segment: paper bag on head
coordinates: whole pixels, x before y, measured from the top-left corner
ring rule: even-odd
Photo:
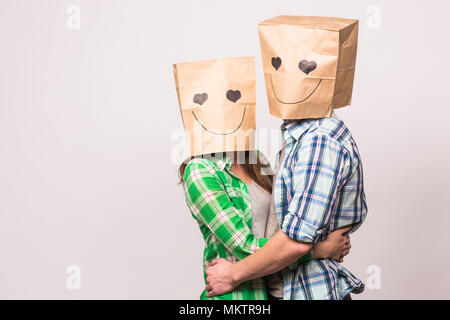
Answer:
[[[226,58],[214,60],[175,64],[173,68],[181,115],[190,147],[191,156],[221,152],[254,150],[256,94],[255,84],[256,80],[254,57],[245,57],[243,58]]]
[[[333,109],[350,105],[351,101],[356,58],[358,29],[358,20],[325,17],[289,16],[277,16],[258,24],[264,74],[270,112],[274,116],[284,119],[296,119],[330,117]]]

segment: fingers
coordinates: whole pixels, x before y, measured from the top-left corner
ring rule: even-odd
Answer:
[[[345,227],[341,229],[338,229],[342,232],[340,233],[343,234],[351,230],[352,226],[348,226],[346,227]]]
[[[222,258],[216,258],[218,259],[214,259],[209,265],[209,266],[213,266],[217,264],[218,264],[221,259]]]
[[[207,292],[207,294],[206,294],[208,298],[210,298],[214,296],[214,292],[211,284],[209,284],[210,279],[208,276],[206,280],[207,282],[207,284],[205,288]]]
[[[206,294],[208,298],[214,297],[216,294],[216,293],[213,289],[211,285],[208,284],[205,289],[206,289],[207,293],[208,294]]]
[[[341,245],[345,247],[349,245],[350,244],[350,240],[348,236],[345,236],[341,235],[340,241]]]
[[[349,254],[351,248],[351,244],[349,243],[345,245],[342,251],[342,256],[345,256]]]
[[[222,258],[218,258],[216,259],[215,259],[210,263],[206,269],[206,273],[208,276],[211,272],[210,273],[209,268],[214,266],[221,262],[221,260],[226,260]]]

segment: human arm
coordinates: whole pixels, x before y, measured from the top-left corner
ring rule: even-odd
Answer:
[[[311,249],[312,245],[310,244],[298,242],[287,236],[284,232],[280,230],[263,247],[250,256],[234,264],[224,259],[217,259],[212,262],[206,271],[207,277],[207,284],[206,288],[208,297],[228,292],[232,290],[241,283],[245,281],[262,277],[277,272],[295,262],[299,257],[304,255]],[[314,259],[322,258],[322,255],[332,253],[337,255],[335,260],[339,260],[349,252],[349,247],[348,236],[341,235],[351,229],[348,227],[333,232],[334,239],[324,245],[328,247],[321,248],[314,253]],[[323,258],[331,258],[327,256]],[[339,249],[335,252],[339,246]]]
[[[284,232],[280,230],[262,248],[246,258],[234,264],[224,259],[217,259],[212,262],[206,271],[207,279],[206,277],[207,284],[206,288],[208,297],[219,295],[231,291],[242,282],[253,279],[259,278],[274,273],[295,262],[301,256],[305,254],[311,249],[312,245],[310,244],[296,242],[287,236]]]

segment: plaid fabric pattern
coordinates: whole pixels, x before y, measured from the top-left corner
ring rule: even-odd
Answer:
[[[206,281],[205,270],[211,261],[217,258],[224,258],[232,262],[243,259],[253,253],[267,242],[267,238],[256,238],[251,232],[251,214],[250,199],[246,184],[240,179],[233,175],[230,169],[232,159],[226,158],[219,160],[203,159],[192,159],[188,164],[183,177],[186,201],[192,215],[197,222],[199,226],[205,241],[205,246],[203,258],[205,285]],[[259,300],[268,299],[263,279],[257,279],[243,283],[229,293],[211,299],[230,300]],[[199,299],[208,299],[204,290]]]
[[[285,155],[275,182],[274,194],[275,206],[281,229],[290,237],[300,242],[313,243],[325,239],[328,234],[341,227],[352,225],[352,233],[358,228],[366,217],[367,209],[363,187],[363,174],[361,161],[356,144],[344,123],[333,114],[332,118],[300,120],[293,123],[285,122],[282,126],[284,143],[286,144]],[[335,260],[322,259],[299,265],[295,270],[283,269],[284,299],[306,300],[315,299],[341,299],[351,291],[356,291],[363,287],[362,282]]]

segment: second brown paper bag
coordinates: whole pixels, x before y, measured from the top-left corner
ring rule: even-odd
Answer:
[[[343,107],[351,103],[356,57],[358,29],[358,20],[337,18],[296,16],[278,16],[263,22],[258,25],[265,81],[270,113],[275,116],[282,119],[296,119],[330,117],[333,109]]]

